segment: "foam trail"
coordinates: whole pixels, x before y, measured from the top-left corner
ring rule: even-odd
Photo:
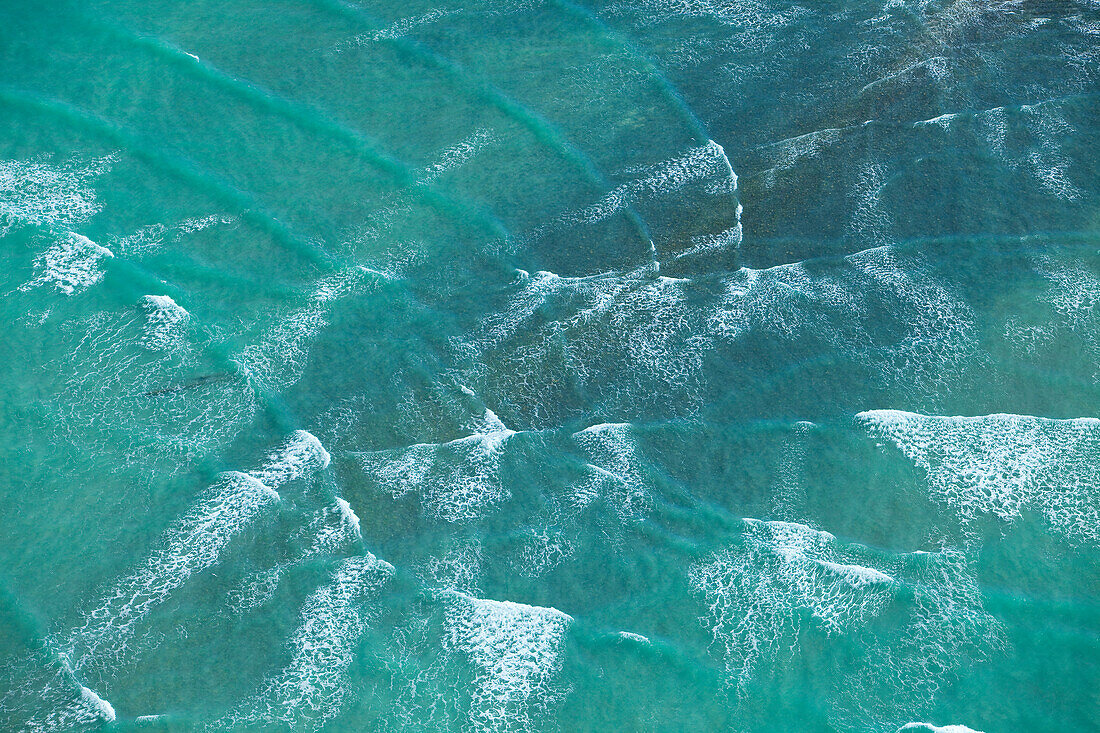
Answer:
[[[741,222],[741,218],[743,211],[743,206],[738,204],[736,210],[737,224],[717,234],[697,235],[691,238],[691,247],[675,255],[673,259],[677,260],[713,251],[738,249],[741,245],[743,240],[743,230]]]
[[[506,408],[547,426],[575,417],[560,406],[579,392],[604,404],[611,413],[645,418],[659,407],[662,414],[689,415],[707,401],[709,385],[704,367],[714,350],[733,347],[748,334],[765,335],[789,342],[822,342],[847,358],[874,371],[883,382],[933,397],[949,391],[952,378],[974,362],[976,347],[974,310],[939,283],[930,265],[918,254],[900,253],[889,247],[878,247],[838,259],[825,268],[799,262],[761,270],[743,268],[715,281],[723,292],[694,281],[657,277],[652,267],[571,279],[546,272],[521,275],[508,306],[485,318],[475,336],[454,345],[480,361],[469,378],[476,383],[492,382]]]
[[[126,236],[116,237],[109,240],[113,249],[123,256],[134,258],[139,258],[152,251],[159,249],[169,242],[178,242],[192,234],[216,226],[233,224],[237,222],[237,218],[226,215],[211,214],[207,216],[187,218],[172,226],[159,223],[143,227]]]
[[[333,506],[325,507],[317,513],[298,535],[298,539],[309,543],[306,548],[295,556],[286,559],[265,570],[250,575],[241,586],[228,593],[228,610],[235,614],[264,604],[272,598],[284,573],[301,563],[312,558],[345,554],[360,545],[362,539],[358,517],[344,499],[337,497]]]
[[[773,493],[773,504],[777,516],[782,517],[790,516],[799,512],[805,501],[805,491],[802,478],[806,456],[806,435],[815,428],[814,423],[807,421],[798,421],[791,427],[790,434],[784,442],[782,461],[777,472],[777,486]]]
[[[118,158],[112,154],[81,165],[75,158],[59,165],[37,161],[0,161],[0,237],[5,236],[14,226],[27,225],[41,226],[51,229],[69,228],[89,219],[103,209],[90,185],[92,180],[107,173]]]
[[[451,10],[436,8],[420,15],[402,18],[384,28],[358,35],[337,44],[332,48],[334,52],[339,53],[352,48],[383,40],[390,40],[404,37],[421,26],[429,24],[439,19],[462,12],[458,10]]]
[[[57,731],[69,731],[88,728],[94,728],[105,722],[110,723],[115,721],[116,715],[114,708],[109,702],[87,687],[80,687],[79,697],[66,704],[54,708],[47,714],[32,718],[25,723],[25,730],[38,732]],[[42,696],[48,700],[48,692]]]
[[[698,308],[689,299],[689,281],[656,276],[652,263],[626,273],[611,272],[582,278],[566,278],[545,271],[521,278],[520,287],[505,309],[486,318],[475,339],[457,346],[476,349],[487,362],[506,360],[507,372],[500,376],[509,381],[504,398],[512,409],[524,413],[534,412],[536,418],[547,424],[559,423],[566,416],[547,414],[562,399],[544,394],[549,385],[579,384],[591,394],[605,394],[616,403],[616,411],[653,409],[654,391],[662,406],[681,413],[692,411],[700,402],[701,362],[710,342],[701,332],[707,325]],[[565,309],[566,315],[546,323],[542,309],[548,306]],[[489,350],[500,356],[494,359],[484,355]]]
[[[96,692],[78,681],[65,657],[50,659],[41,667],[28,671],[31,681],[19,688],[9,690],[0,699],[0,712],[10,721],[11,715],[25,709],[32,714],[20,721],[19,729],[36,733],[47,733],[93,729],[116,720],[116,712],[111,703]],[[42,661],[40,655],[33,655],[28,661],[32,666]],[[41,678],[42,673],[49,674],[52,669],[52,674],[46,681]]]
[[[90,665],[106,666],[122,657],[139,621],[190,577],[214,564],[223,548],[267,507],[278,501],[278,494],[270,487],[245,474],[231,472],[224,475],[220,483],[166,532],[159,548],[131,574],[118,581],[86,618],[85,624],[72,632],[60,646],[72,660],[75,669],[80,670]]]
[[[625,423],[615,424],[604,423],[592,426],[573,434],[573,439],[585,452],[591,461],[589,468],[594,478],[604,484],[601,491],[624,523],[641,521],[648,514],[652,503],[647,481],[639,469],[640,459],[637,453],[637,444],[630,432],[631,426]]]
[[[348,502],[340,497],[336,497],[336,503],[342,518],[349,526],[353,528],[355,535],[361,537],[360,520]]]
[[[556,609],[503,601],[480,599],[452,591],[442,594],[447,606],[447,629],[444,646],[465,654],[475,667],[470,715],[476,729],[498,731],[532,729],[532,711],[546,707],[553,697],[552,682],[561,669],[565,635],[574,619]]]
[[[36,277],[20,286],[20,291],[28,291],[41,285],[52,285],[67,295],[86,289],[102,280],[105,274],[100,266],[101,260],[114,257],[113,253],[108,249],[79,234],[72,232],[65,232],[59,236],[58,240],[34,259],[34,266],[38,273]]]
[[[932,711],[938,692],[946,685],[953,684],[959,669],[982,661],[1005,645],[1003,626],[983,609],[981,593],[972,569],[963,554],[953,549],[946,549],[935,553],[917,552],[899,556],[899,572],[913,593],[908,602],[908,620],[899,637],[892,628],[876,631],[867,657],[870,661],[848,676],[839,687],[844,706],[840,715],[847,720],[839,728],[862,728],[874,730],[894,730],[911,720],[915,711]]]
[[[855,417],[874,438],[891,441],[906,457],[925,472],[932,497],[954,510],[966,530],[980,515],[991,515],[1005,521],[1017,521],[1026,508],[1042,515],[1062,535],[1076,541],[1100,544],[1100,420],[1093,418],[1059,420],[1020,415],[1000,414],[976,417],[943,417],[889,410],[861,412]]]
[[[159,298],[142,300],[139,305],[147,314],[130,311],[115,315],[103,311],[86,318],[69,320],[60,327],[66,334],[66,354],[57,361],[63,383],[50,400],[58,432],[70,441],[102,440],[96,436],[109,432],[124,463],[149,462],[174,472],[183,468],[189,458],[205,454],[212,446],[224,444],[254,413],[257,406],[255,391],[234,371],[213,371],[195,338],[202,335],[190,329],[186,312]],[[102,451],[102,445],[92,445],[93,451]]]
[[[960,372],[975,352],[974,311],[940,284],[919,256],[905,255],[888,246],[880,246],[842,257],[834,271],[813,272],[802,261],[760,270],[743,268],[726,280],[726,293],[708,319],[706,328],[716,341],[736,340],[749,332],[766,332],[789,340],[811,333],[829,343],[833,348],[875,368],[886,379],[934,396],[950,389],[946,376]],[[873,331],[876,323],[868,318],[868,308],[880,303],[887,308],[905,336],[885,342]]]
[[[249,472],[249,476],[273,489],[283,484],[309,474],[314,470],[326,468],[331,460],[330,455],[315,436],[304,430],[297,430],[283,446],[269,454],[267,462],[259,469]]]
[[[300,379],[305,368],[310,344],[319,332],[328,325],[328,314],[336,300],[361,291],[367,282],[372,281],[366,268],[356,267],[317,281],[306,305],[287,314],[265,333],[259,342],[245,347],[234,359],[242,370],[262,388],[275,391],[289,387]]]
[[[418,174],[418,183],[429,183],[445,173],[463,165],[472,159],[486,147],[497,141],[492,130],[487,128],[479,128],[460,142],[443,150],[437,161],[420,170]]]
[[[715,641],[723,651],[730,684],[742,692],[760,665],[774,659],[784,639],[796,638],[801,629],[803,611],[808,611],[813,622],[829,635],[851,632],[881,612],[891,596],[895,578],[877,569],[844,561],[858,558],[859,552],[839,545],[833,535],[794,522],[747,520],[741,544],[720,551],[708,560],[693,566],[689,572],[690,585],[708,607],[704,622],[709,625]]]
[[[907,731],[915,733],[984,733],[963,725],[955,725],[937,726],[930,723],[920,722],[910,722],[898,729],[897,733],[903,733]]]
[[[1062,262],[1049,257],[1037,257],[1035,264],[1036,270],[1049,284],[1047,291],[1037,298],[1053,310],[1053,317],[1044,317],[1038,323],[1015,316],[1010,317],[1006,323],[1006,336],[1031,356],[1042,346],[1050,348],[1058,337],[1068,330],[1084,342],[1096,367],[1092,375],[1094,383],[1100,383],[1100,330],[1097,326],[1097,315],[1100,311],[1100,282],[1086,265],[1080,262]]]
[[[142,298],[142,304],[147,314],[145,330],[145,343],[148,348],[159,350],[171,349],[181,344],[185,338],[187,325],[191,315],[168,295],[147,295]]]
[[[538,239],[550,231],[564,227],[595,224],[625,209],[641,198],[648,196],[655,197],[663,196],[681,189],[693,181],[715,178],[706,188],[707,193],[714,196],[736,193],[737,179],[721,145],[710,139],[706,145],[688,150],[679,156],[643,170],[644,175],[614,188],[595,203],[583,208],[566,212],[557,217],[551,222],[536,229],[528,237],[532,239]]]
[[[420,494],[422,506],[428,515],[450,522],[468,521],[484,516],[510,497],[510,492],[502,485],[499,475],[499,461],[505,445],[516,432],[507,428],[491,410],[486,409],[477,431],[472,435],[441,444],[417,444],[403,448],[367,453],[353,453],[360,460],[363,470],[373,475],[382,486],[396,498],[415,491]]]
[[[267,680],[260,692],[239,711],[233,713],[214,725],[215,729],[250,727],[261,725],[284,724],[296,730],[315,730],[337,714],[350,696],[344,685],[347,671],[355,657],[356,646],[374,614],[368,602],[375,597],[394,573],[392,565],[368,554],[342,561],[329,582],[309,596],[302,607],[300,625],[288,642],[293,654],[290,662],[282,671]]]
[[[86,624],[74,630],[58,645],[77,671],[89,665],[108,666],[123,656],[137,623],[191,577],[216,563],[222,550],[266,509],[281,500],[276,490],[282,484],[305,475],[311,468],[328,466],[329,457],[314,436],[298,430],[281,449],[273,452],[260,470],[251,473],[229,472],[193,507],[167,530],[157,550],[133,572],[116,583],[93,610],[86,614]]]

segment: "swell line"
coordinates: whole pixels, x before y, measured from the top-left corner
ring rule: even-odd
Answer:
[[[578,170],[601,192],[609,190],[611,185],[588,155],[575,145],[551,122],[501,90],[480,75],[438,53],[425,44],[405,37],[387,38],[379,40],[448,75],[465,93],[488,103],[532,133],[535,139]],[[384,27],[363,9],[337,0],[313,0],[318,4],[342,15],[365,22],[372,30],[380,30]],[[651,240],[648,229],[641,217],[631,208],[623,208],[631,224],[644,243]]]
[[[341,141],[349,151],[366,160],[400,187],[402,193],[422,202],[463,226],[474,223],[494,237],[507,238],[508,234],[500,222],[488,217],[474,207],[442,194],[430,185],[418,185],[417,170],[384,151],[372,140],[359,131],[333,121],[314,108],[290,101],[248,80],[230,75],[158,38],[137,35],[128,29],[92,22],[88,22],[92,27],[145,50],[181,69],[199,71],[198,77],[209,84],[263,110],[273,113],[307,131]]]

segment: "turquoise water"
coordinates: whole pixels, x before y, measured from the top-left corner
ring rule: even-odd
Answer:
[[[523,731],[1100,731],[1100,5],[1091,0],[569,1],[118,0],[113,2],[0,3],[0,517],[0,731],[134,730]]]

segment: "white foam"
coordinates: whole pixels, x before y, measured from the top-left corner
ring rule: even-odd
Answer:
[[[42,161],[0,161],[0,236],[5,236],[14,226],[30,224],[55,229],[68,229],[91,218],[102,209],[90,184],[92,180],[108,172],[117,159],[114,155],[92,160],[83,166],[76,158],[57,165]]]
[[[360,546],[362,538],[358,519],[345,500],[337,497],[334,505],[325,507],[315,514],[310,520],[295,536],[298,545],[306,544],[306,548],[278,562],[269,568],[253,573],[239,586],[228,592],[227,611],[236,614],[261,606],[272,599],[284,574],[289,570],[308,560],[319,557],[346,554]]]
[[[98,312],[88,317],[70,319],[62,324],[64,354],[56,361],[61,383],[50,399],[57,434],[70,441],[98,441],[93,450],[102,452],[104,435],[110,434],[118,471],[128,464],[140,464],[158,471],[179,472],[194,458],[205,454],[213,447],[224,445],[254,414],[257,405],[255,392],[245,380],[228,371],[209,372],[209,359],[199,349],[202,331],[186,327],[182,319],[171,325],[170,321],[183,315],[173,310],[160,322],[160,309],[150,312],[156,326],[150,330],[150,319],[136,308],[117,312]],[[153,344],[172,347],[163,349],[139,348]],[[146,301],[142,309],[155,307]]]
[[[782,459],[777,471],[776,481],[777,485],[773,492],[772,506],[776,517],[789,516],[800,516],[806,499],[806,493],[803,484],[803,477],[806,454],[806,436],[815,426],[812,422],[800,421],[793,424],[790,428],[782,449]]]
[[[244,704],[241,708],[220,721],[219,725],[231,727],[253,727],[257,724],[283,724],[296,728],[317,728],[336,715],[350,698],[345,682],[347,671],[354,660],[356,646],[375,613],[370,603],[393,575],[394,567],[368,553],[367,556],[348,558],[339,564],[329,583],[313,592],[303,604],[300,625],[288,642],[292,657],[288,665],[266,681],[259,693]]]
[[[296,430],[282,447],[270,453],[266,462],[260,469],[249,472],[249,475],[264,485],[274,489],[285,483],[308,475],[315,470],[327,468],[332,458],[315,436],[304,430]]]
[[[972,362],[976,346],[973,310],[937,281],[919,255],[901,254],[886,245],[851,254],[828,270],[809,271],[803,262],[756,270],[744,268],[727,279],[726,293],[708,319],[707,330],[717,342],[737,340],[749,332],[770,334],[788,341],[809,335],[827,342],[838,352],[874,368],[885,381],[934,397],[950,390],[950,378]],[[872,318],[870,306],[877,301],[885,304],[901,330],[901,336],[885,341],[874,332],[881,327],[881,316]]]
[[[342,498],[336,497],[336,503],[342,517],[349,525],[353,527],[356,534],[361,536],[360,520],[348,502]]]
[[[130,574],[117,581],[104,595],[92,611],[85,614],[85,623],[56,643],[77,672],[92,664],[108,668],[125,654],[136,624],[192,576],[215,564],[224,548],[268,507],[279,501],[278,486],[303,475],[315,466],[328,466],[329,457],[315,437],[304,431],[297,431],[282,449],[272,453],[262,469],[250,473],[228,472],[185,514],[168,529],[151,555]]]
[[[945,113],[938,116],[924,120],[921,120],[914,123],[914,126],[921,127],[919,126],[933,125],[938,126],[946,130],[949,128],[952,121],[959,116],[958,113]]]
[[[41,285],[52,285],[69,296],[102,280],[105,274],[100,265],[102,259],[115,256],[110,250],[96,243],[84,236],[73,232],[66,232],[59,235],[57,241],[35,258],[34,263],[37,276],[21,286],[19,290],[26,291]]]
[[[868,663],[858,667],[838,688],[847,705],[850,722],[857,727],[879,730],[897,729],[912,717],[914,711],[931,709],[941,687],[953,684],[959,670],[981,662],[1004,647],[1005,639],[1002,625],[982,608],[982,596],[973,572],[964,555],[956,550],[946,549],[934,553],[920,552],[898,556],[896,572],[912,593],[904,605],[906,616],[899,634],[898,623],[869,635]]]
[[[642,521],[651,509],[652,499],[647,480],[641,470],[641,458],[629,424],[604,424],[591,426],[574,434],[573,439],[585,452],[590,461],[589,467],[603,486],[596,490],[605,496],[607,501],[623,522],[629,523]]]
[[[558,423],[562,416],[552,414],[563,400],[549,390],[572,385],[607,399],[616,411],[652,409],[656,398],[662,407],[687,414],[700,404],[702,354],[708,348],[699,309],[688,302],[688,281],[657,277],[651,264],[627,273],[610,273],[580,278],[565,278],[544,271],[518,283],[519,288],[507,307],[485,319],[479,333],[456,346],[479,353],[481,360],[502,371],[499,376],[508,383],[499,392],[509,408],[548,423]],[[563,308],[568,314],[553,321],[545,322],[541,307]]]
[[[675,255],[674,260],[714,251],[735,250],[740,248],[743,238],[743,230],[740,220],[743,209],[742,204],[737,204],[737,221],[735,225],[719,233],[693,236],[691,240],[691,247]]]
[[[717,553],[708,560],[693,566],[688,574],[693,589],[709,607],[704,620],[723,653],[730,684],[743,691],[758,666],[774,658],[784,640],[797,641],[804,613],[828,635],[849,633],[880,613],[893,594],[894,578],[874,568],[843,561],[862,557],[861,548],[841,546],[832,534],[792,522],[747,520],[742,542]]]
[[[1021,107],[1027,129],[1034,136],[1034,143],[1027,157],[1027,161],[1033,174],[1042,188],[1054,196],[1066,200],[1077,200],[1085,193],[1070,180],[1069,174],[1071,160],[1062,150],[1062,142],[1076,130],[1062,116],[1058,104],[1044,104],[1042,105],[1025,105]]]
[[[115,582],[93,609],[85,615],[85,623],[57,643],[78,672],[92,665],[107,669],[127,652],[127,644],[135,632],[135,625],[193,575],[215,564],[222,550],[266,508],[278,500],[278,493],[245,474],[229,472],[193,507],[166,531],[156,550],[130,574]]]
[[[337,44],[333,48],[333,52],[340,53],[352,48],[383,40],[401,38],[420,27],[434,22],[439,19],[462,11],[436,8],[420,15],[401,18],[384,28],[355,36]]]
[[[859,565],[845,564],[822,560],[816,560],[819,566],[844,578],[850,585],[857,586],[876,584],[888,584],[896,582],[893,577],[876,569]]]
[[[442,594],[447,603],[447,630],[444,642],[446,647],[464,653],[475,667],[470,715],[475,725],[484,730],[530,730],[533,710],[545,707],[553,698],[552,684],[561,669],[565,636],[573,618],[553,608],[532,606],[506,601],[479,599],[452,591]]]
[[[688,150],[679,156],[642,170],[642,176],[614,188],[595,203],[583,208],[563,213],[550,223],[538,228],[529,236],[536,239],[553,230],[564,227],[595,224],[630,206],[639,199],[645,197],[660,197],[679,190],[695,181],[705,181],[705,192],[713,197],[736,193],[737,179],[721,145],[710,139],[706,145]]]
[[[910,722],[898,729],[898,733],[902,733],[905,731],[915,731],[923,733],[982,733],[982,732],[963,725],[955,725],[937,726],[931,723],[919,722]]]
[[[1038,322],[1019,316],[1010,317],[1006,323],[1006,336],[1029,355],[1034,354],[1042,347],[1050,348],[1056,343],[1055,339],[1068,331],[1083,342],[1095,367],[1092,376],[1094,382],[1100,382],[1100,282],[1084,261],[1072,259],[1067,261],[1041,256],[1034,259],[1034,268],[1048,283],[1047,290],[1038,296],[1038,300],[1051,308],[1054,314],[1043,314]]]
[[[398,449],[352,454],[358,457],[364,470],[373,475],[382,487],[396,498],[411,492],[419,493],[424,511],[430,516],[450,522],[467,521],[485,516],[510,497],[510,492],[502,485],[499,475],[499,460],[508,440],[517,433],[505,427],[491,410],[486,409],[479,428],[482,432],[441,444],[416,444]]]
[[[417,569],[417,575],[427,588],[435,590],[452,590],[471,595],[479,593],[482,558],[482,550],[480,542],[475,538],[463,538],[452,540],[444,553],[438,556],[433,555],[419,565]]]
[[[117,717],[113,706],[93,690],[76,682],[70,670],[66,669],[51,679],[41,688],[18,703],[9,698],[13,690],[0,699],[0,708],[8,717],[17,710],[13,705],[34,712],[19,726],[20,730],[36,733],[62,733],[99,727],[106,723],[114,722]],[[25,695],[30,690],[19,690]]]
[[[317,281],[305,305],[281,316],[263,335],[259,341],[244,348],[234,359],[244,372],[262,388],[275,391],[286,389],[296,383],[304,372],[312,343],[319,332],[328,326],[328,317],[333,303],[339,299],[362,291],[372,279],[363,268],[354,267]]]
[[[643,635],[632,632],[624,631],[619,631],[618,635],[621,639],[645,645],[650,645],[651,643],[650,639]]]
[[[882,205],[881,198],[888,181],[888,172],[885,166],[877,163],[867,163],[862,168],[861,174],[852,191],[853,202],[848,227],[850,235],[862,242],[867,242],[877,245],[882,245],[891,243],[890,233],[892,226],[891,218]]]
[[[182,306],[178,305],[169,295],[147,295],[142,298],[142,304],[148,314],[145,329],[145,344],[150,348],[160,350],[173,348],[181,344],[186,336],[186,327],[191,315]]]
[[[991,515],[1006,521],[1017,521],[1025,509],[1041,514],[1058,531],[1072,540],[1100,543],[1100,468],[1095,457],[1100,454],[1100,420],[1089,418],[1059,420],[1019,415],[1000,414],[977,417],[943,417],[889,410],[861,412],[855,417],[876,438],[892,441],[906,457],[925,472],[932,497],[953,509],[965,528],[981,515]]]
[[[237,222],[237,218],[226,215],[212,214],[201,217],[194,217],[185,219],[172,226],[158,223],[142,227],[128,235],[110,239],[111,245],[120,255],[133,258],[140,258],[149,252],[161,248],[168,242],[178,242],[188,235],[219,225],[228,225]]]
[[[522,577],[536,578],[556,568],[572,555],[575,548],[574,541],[559,528],[554,526],[532,526],[513,533],[514,540],[518,541],[519,551],[511,558],[511,564]]]
[[[852,128],[829,128],[814,131],[772,143],[764,147],[773,152],[772,167],[763,172],[763,181],[766,188],[770,189],[775,186],[780,175],[794,168],[805,160],[816,157],[820,151],[839,141],[843,133]]]
[[[97,717],[109,722],[113,722],[116,718],[116,713],[112,705],[106,700],[102,698],[95,692],[87,687],[82,686],[80,690],[81,698],[91,706],[98,713]]]
[[[689,416],[706,403],[710,386],[703,366],[716,349],[736,348],[749,335],[787,342],[820,344],[874,374],[880,383],[935,400],[949,393],[955,379],[978,360],[974,310],[940,283],[931,264],[920,253],[900,252],[884,245],[817,266],[796,263],[760,270],[744,268],[713,281],[722,291],[694,282],[657,277],[651,267],[569,279],[545,271],[517,280],[509,305],[484,318],[477,332],[454,343],[455,350],[477,363],[464,377],[484,391],[490,383],[502,407],[538,425],[554,425],[572,417],[565,407],[578,392],[610,413],[642,419],[657,411],[663,416]]]
[[[479,128],[458,143],[442,151],[435,162],[419,171],[418,180],[422,183],[429,183],[445,173],[466,164],[485,148],[496,141],[493,131],[487,128]]]

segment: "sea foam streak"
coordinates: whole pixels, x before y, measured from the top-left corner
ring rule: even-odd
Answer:
[[[262,605],[272,598],[284,573],[303,562],[315,558],[349,553],[361,544],[359,518],[344,499],[336,497],[334,505],[323,508],[315,514],[294,538],[305,545],[305,549],[292,556],[287,557],[270,568],[251,574],[241,586],[229,592],[227,610],[233,614]]]
[[[515,432],[505,427],[491,410],[487,409],[478,433],[441,444],[419,444],[392,450],[355,454],[360,460],[364,470],[373,475],[382,486],[396,498],[415,491],[420,494],[422,506],[428,515],[450,522],[468,521],[484,516],[509,497],[499,478],[499,460],[505,445]]]
[[[907,600],[908,619],[904,627],[879,629],[871,636],[870,663],[860,666],[839,685],[841,727],[896,731],[916,714],[932,714],[939,689],[954,682],[959,670],[1004,648],[1005,640],[1002,625],[983,608],[981,592],[970,564],[962,553],[950,548],[933,553],[916,552],[898,556],[897,576],[912,589],[912,598]]]
[[[114,257],[113,252],[82,235],[71,232],[65,232],[59,236],[56,242],[36,257],[34,263],[37,274],[35,278],[20,286],[20,290],[26,291],[42,285],[52,285],[67,295],[71,295],[79,290],[83,290],[100,281],[105,274],[100,265],[101,260]]]
[[[305,305],[280,317],[277,323],[265,332],[259,343],[246,346],[235,358],[238,365],[261,388],[277,391],[297,383],[305,369],[310,345],[320,331],[328,325],[329,312],[338,299],[361,292],[373,279],[365,268],[351,268],[317,282]]]
[[[16,670],[23,683],[6,689],[0,697],[0,724],[8,728],[41,733],[94,729],[116,720],[115,709],[108,700],[79,681],[66,658],[52,653],[47,647],[29,657],[7,666],[6,673]]]
[[[567,406],[582,399],[600,404],[603,412],[637,420],[652,415],[690,415],[724,390],[725,383],[707,381],[708,367],[728,368],[729,350],[739,348],[752,336],[834,353],[871,371],[880,382],[933,398],[949,391],[954,377],[975,361],[976,344],[973,309],[940,282],[923,256],[880,247],[820,264],[795,263],[761,270],[745,268],[702,282],[661,277],[653,267],[569,279],[549,272],[521,273],[507,307],[484,318],[478,331],[455,345],[455,350],[478,360],[466,378],[482,392],[494,394],[511,413],[523,415],[536,425],[552,425],[577,416]],[[726,357],[715,364],[717,350]]]
[[[185,339],[187,324],[191,315],[182,307],[178,305],[169,295],[147,295],[142,298],[142,304],[147,314],[147,321],[145,329],[145,343],[151,349],[164,350],[176,347]]]
[[[599,424],[575,433],[572,438],[587,454],[591,462],[589,466],[593,479],[600,488],[595,490],[604,496],[623,522],[634,522],[642,520],[650,510],[651,498],[647,487],[648,483],[639,468],[640,459],[637,453],[637,445],[631,433],[631,426],[627,424]],[[586,486],[584,490],[594,490]],[[581,497],[577,501],[585,503]]]
[[[370,604],[394,572],[393,567],[371,554],[342,561],[329,582],[310,595],[302,607],[300,625],[288,642],[292,655],[290,662],[282,671],[267,680],[259,694],[243,707],[215,724],[216,729],[247,727],[281,724],[300,730],[316,730],[338,713],[349,697],[344,678],[354,658],[356,646],[373,615]]]
[[[107,173],[118,158],[114,155],[92,160],[83,166],[76,158],[57,165],[42,161],[0,161],[0,236],[4,236],[15,226],[32,225],[55,229],[69,228],[89,219],[102,209],[90,184],[94,179]]]
[[[452,591],[442,595],[447,607],[448,632],[444,640],[446,646],[465,655],[475,667],[470,715],[476,729],[494,731],[529,730],[532,724],[532,711],[546,705],[554,694],[550,687],[562,664],[562,650],[565,634],[574,619],[556,609],[532,606],[506,601],[479,599]]]
[[[704,620],[724,654],[730,684],[742,691],[758,666],[775,658],[782,642],[798,635],[805,614],[828,635],[851,632],[879,613],[892,596],[895,578],[875,568],[852,563],[864,553],[839,544],[833,535],[797,523],[748,519],[741,542],[692,567],[688,575],[693,589],[709,608]]]
[[[479,128],[460,142],[447,148],[441,152],[436,161],[420,170],[418,179],[419,183],[429,183],[444,174],[467,163],[486,147],[494,143],[495,139],[492,130],[485,128]]]
[[[112,248],[122,256],[138,259],[170,242],[179,242],[189,235],[212,227],[231,225],[237,223],[237,218],[226,215],[210,214],[205,216],[184,219],[172,225],[158,223],[142,227],[128,235],[116,237],[109,240]]]
[[[202,352],[202,329],[192,329],[186,311],[165,296],[153,296],[141,299],[139,308],[116,314],[101,312],[82,319],[71,319],[60,325],[67,353],[57,361],[60,381],[50,401],[57,427],[66,439],[81,443],[98,453],[117,445],[119,459],[125,463],[145,461],[174,471],[187,464],[184,459],[203,454],[215,445],[222,445],[253,415],[257,406],[254,391],[242,376],[210,361]]]
[[[1091,375],[1094,382],[1100,382],[1100,286],[1100,281],[1086,262],[1078,260],[1061,261],[1053,257],[1041,256],[1034,259],[1034,266],[1047,283],[1047,290],[1038,296],[1038,300],[1049,307],[1053,312],[1041,315],[1037,322],[1033,316],[1017,315],[1010,316],[1006,323],[1005,335],[1028,356],[1054,347],[1068,332],[1083,342],[1095,367]]]
[[[1056,531],[1073,540],[1097,544],[1100,540],[1100,422],[1094,418],[1058,420],[1028,416],[1000,414],[977,417],[942,417],[888,410],[861,412],[857,418],[875,438],[889,440],[911,461],[925,472],[932,497],[955,510],[965,528],[981,515],[992,515],[1005,521],[1016,521],[1025,509],[1042,514]]]
[[[538,423],[555,423],[567,416],[555,414],[560,404],[571,401],[561,393],[574,383],[595,396],[607,391],[609,400],[623,409],[638,410],[657,401],[670,409],[688,413],[700,403],[702,355],[710,346],[704,333],[706,324],[696,307],[690,305],[688,282],[658,276],[649,264],[635,271],[569,279],[545,271],[521,277],[518,290],[505,310],[485,318],[480,332],[460,346],[464,349],[473,348],[501,368],[508,383],[502,391],[512,409],[532,415]],[[547,323],[541,309],[548,306],[565,311],[559,319]]]
[[[272,452],[263,468],[249,474],[229,472],[195,505],[166,531],[157,549],[130,574],[119,580],[85,617],[85,623],[57,643],[78,673],[89,667],[109,668],[127,653],[129,641],[136,631],[136,624],[191,577],[216,563],[222,550],[266,509],[281,500],[276,490],[282,484],[328,464],[328,455],[313,436],[304,431],[297,431],[282,449]]]
[[[701,184],[703,195],[710,197],[734,196],[737,190],[737,178],[721,145],[711,140],[703,146],[687,150],[682,154],[655,165],[638,170],[639,176],[612,189],[598,201],[586,207],[562,213],[552,221],[532,231],[525,239],[536,240],[552,231],[582,225],[596,224],[644,199],[658,199],[679,191],[691,184]],[[739,246],[741,241],[740,217],[723,238],[693,242],[695,246],[680,255],[695,254],[720,245]]]

